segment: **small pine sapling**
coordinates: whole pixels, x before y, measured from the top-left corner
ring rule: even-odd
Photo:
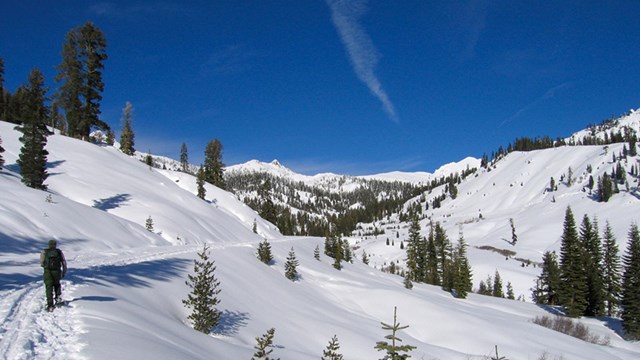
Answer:
[[[299,264],[299,262],[296,257],[293,247],[292,247],[288,255],[287,260],[285,264],[285,275],[289,280],[294,281],[298,278],[299,275],[297,271],[297,267]]]
[[[385,336],[385,339],[391,341],[379,341],[374,348],[380,351],[385,351],[386,355],[380,360],[396,360],[407,359],[411,356],[408,353],[415,349],[415,346],[407,345],[400,345],[401,339],[396,336],[398,332],[409,327],[408,325],[402,327],[397,321],[396,312],[397,308],[394,306],[394,313],[393,326],[382,322],[381,321],[382,329],[391,332],[389,335]]]
[[[273,340],[275,332],[275,328],[271,328],[261,337],[256,337],[256,344],[254,348],[256,351],[251,359],[252,360],[261,360],[259,359],[268,360],[280,360],[278,359],[273,359],[268,356],[273,352],[272,346],[273,348]]]
[[[338,351],[340,347],[338,340],[337,335],[334,335],[332,339],[329,342],[329,343],[326,348],[323,352],[323,357],[322,355],[321,360],[343,360],[343,355],[339,354]]]
[[[216,279],[215,274],[216,267],[214,261],[209,258],[209,249],[207,245],[204,245],[203,251],[198,254],[199,260],[194,258],[194,274],[189,274],[186,283],[192,290],[188,297],[182,301],[185,306],[192,309],[191,314],[187,318],[193,322],[194,329],[209,335],[212,328],[216,326],[219,322],[221,314],[215,307],[220,302],[218,298],[220,282]]]

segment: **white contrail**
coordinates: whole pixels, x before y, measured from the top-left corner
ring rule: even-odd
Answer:
[[[359,79],[365,83],[372,93],[375,96],[381,101],[384,109],[389,116],[397,124],[399,120],[393,105],[374,72],[379,56],[371,40],[358,22],[358,18],[363,14],[366,8],[366,1],[350,0],[326,0],[331,10],[332,16],[332,20],[348,53],[355,72]]]

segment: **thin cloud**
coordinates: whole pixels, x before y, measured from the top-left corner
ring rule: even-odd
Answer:
[[[521,115],[540,103],[546,100],[548,100],[556,96],[557,92],[572,85],[569,81],[561,84],[547,90],[544,94],[525,106],[520,109],[514,114],[502,122],[499,126],[501,127],[506,124],[511,122],[521,116]]]
[[[332,12],[332,20],[348,53],[355,72],[359,79],[366,84],[372,94],[378,98],[381,102],[385,111],[393,122],[399,123],[399,119],[396,113],[395,108],[381,84],[374,71],[378,61],[379,55],[370,38],[359,23],[358,19],[366,11],[366,1],[349,0],[326,0]]]

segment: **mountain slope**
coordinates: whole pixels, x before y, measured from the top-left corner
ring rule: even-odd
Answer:
[[[312,257],[315,246],[322,246],[323,238],[283,237],[232,195],[209,186],[207,203],[194,196],[195,182],[189,175],[153,169],[110,148],[93,145],[56,135],[49,138],[50,193],[29,189],[20,183],[15,160],[20,147],[11,124],[0,123],[7,168],[0,171],[0,317],[0,357],[14,359],[211,359],[250,359],[256,339],[270,327],[276,327],[274,356],[284,359],[317,359],[334,333],[339,338],[342,352],[347,359],[370,359],[382,356],[372,347],[386,335],[379,322],[392,322],[393,306],[397,306],[399,323],[411,326],[399,333],[404,342],[418,347],[412,358],[439,359],[481,359],[493,353],[495,344],[507,358],[522,359],[554,358],[573,359],[634,359],[640,357],[640,345],[623,341],[616,332],[620,324],[614,319],[582,319],[594,334],[610,337],[610,346],[594,345],[535,325],[529,320],[549,312],[533,304],[473,295],[461,301],[435,287],[416,283],[413,291],[403,288],[402,279],[356,261],[338,272],[324,254],[319,262]],[[221,285],[222,322],[210,337],[193,331],[186,322],[187,311],[181,302],[189,290],[184,282],[202,243],[210,243]],[[49,238],[59,239],[71,267],[62,287],[69,305],[49,314],[43,312],[44,293],[37,256]],[[256,244],[264,237],[270,237],[276,262],[268,267],[255,259]],[[283,264],[292,246],[300,262],[300,279],[293,283],[284,277]],[[496,260],[493,253],[476,251],[472,263],[488,264]],[[388,256],[394,255],[379,240],[361,240],[361,246],[381,246]],[[144,221],[151,214],[156,232],[146,231]],[[536,226],[537,222],[523,218],[517,227]],[[498,209],[487,212],[496,214],[494,223],[501,222]],[[259,235],[250,231],[255,217]],[[521,240],[532,248],[536,242]],[[529,281],[533,270],[522,276]],[[491,188],[489,178],[482,185]]]

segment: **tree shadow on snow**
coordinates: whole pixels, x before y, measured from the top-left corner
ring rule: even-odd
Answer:
[[[214,333],[222,335],[229,336],[237,335],[240,329],[241,328],[247,325],[247,321],[250,319],[249,314],[244,312],[224,310],[221,314],[219,323],[213,330]]]
[[[11,236],[4,233],[0,232],[0,253],[7,254],[17,254],[22,255],[30,253],[39,254],[43,249],[47,248],[47,242],[53,237],[41,238],[31,238],[16,236]],[[65,245],[88,241],[85,239],[66,239],[57,239],[60,247],[64,252]],[[4,262],[0,262],[0,266],[2,266]]]
[[[14,273],[10,274],[2,274],[2,280],[0,283],[0,291],[12,290],[17,289],[24,288],[25,284],[26,284],[42,280],[42,275],[29,275],[18,273]]]
[[[117,299],[113,297],[99,296],[84,296],[76,298],[75,298],[69,301],[71,304],[71,302],[84,301],[90,301],[105,302],[116,301]]]
[[[604,322],[606,327],[610,329],[620,336],[620,337],[625,338],[625,333],[622,326],[622,322],[621,319],[619,319],[608,317],[599,317],[598,320],[600,320]]]
[[[94,200],[93,207],[104,211],[117,208],[123,205],[123,204],[131,199],[131,194],[119,194],[114,196],[97,200]]]
[[[124,264],[103,265],[86,268],[76,269],[70,268],[67,278],[75,283],[84,284],[88,283],[102,285],[115,285],[129,287],[152,287],[151,281],[165,281],[177,277],[182,277],[185,270],[188,266],[192,265],[192,261],[185,259],[156,259],[136,263]]]
[[[537,306],[551,314],[557,316],[565,316],[565,312],[563,310],[561,306],[556,306],[540,304],[536,304]]]

